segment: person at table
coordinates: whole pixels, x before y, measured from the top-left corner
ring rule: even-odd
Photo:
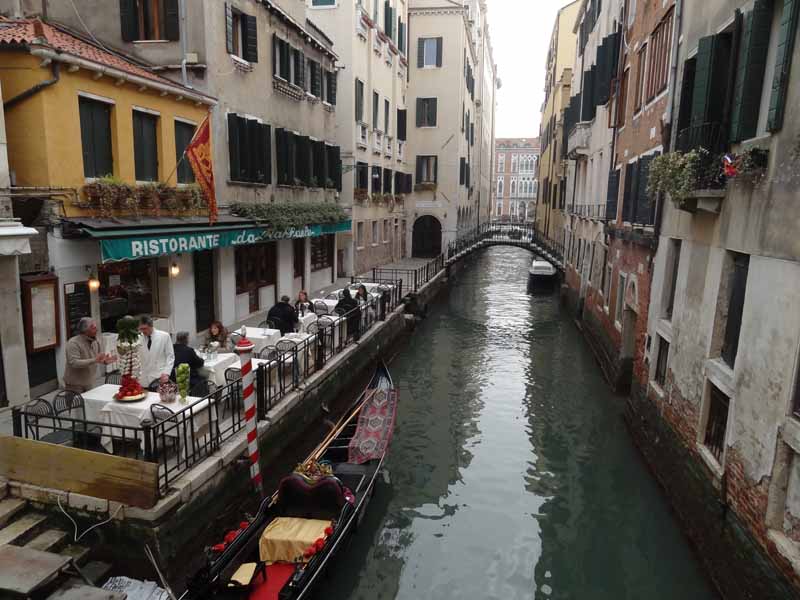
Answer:
[[[97,376],[97,365],[106,365],[114,362],[114,357],[103,352],[102,344],[97,338],[97,326],[94,320],[88,317],[84,317],[79,320],[77,328],[78,334],[68,340],[65,347],[66,365],[63,378],[66,390],[82,393],[96,386]]]
[[[347,333],[348,337],[354,337],[357,341],[360,336],[360,311],[358,311],[359,304],[357,300],[353,298],[349,289],[345,288],[342,292],[342,297],[337,304],[335,308],[335,312],[340,315],[347,315]]]
[[[199,370],[204,366],[204,360],[198,356],[194,348],[189,345],[189,333],[185,331],[181,331],[176,334],[176,341],[173,346],[174,358],[174,365],[170,375],[173,381],[177,381],[175,371],[180,364],[188,364],[190,368],[190,374],[189,381],[191,390],[204,379]]]
[[[291,306],[289,296],[284,295],[277,304],[270,309],[267,315],[267,319],[275,322],[280,330],[282,335],[293,332],[299,320],[295,308]]]
[[[175,359],[172,342],[169,333],[154,329],[152,316],[144,315],[140,317],[139,330],[142,338],[140,348],[140,363],[141,369],[140,384],[147,389],[155,380],[163,383],[167,382],[172,371]]]
[[[366,288],[363,284],[358,286],[356,293],[355,298],[358,304],[369,304],[370,298]]]
[[[233,347],[227,331],[220,321],[214,321],[210,324],[204,345],[205,350],[209,350],[209,346],[213,343],[217,343],[219,345],[218,350],[220,352],[231,352]]]
[[[305,290],[301,290],[298,295],[298,298],[294,306],[296,313],[298,314],[315,313],[313,304],[310,300],[306,291]]]

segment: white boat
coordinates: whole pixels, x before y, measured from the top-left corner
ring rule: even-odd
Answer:
[[[558,273],[556,268],[549,262],[538,257],[533,260],[529,269],[529,288],[550,288],[558,281]]]

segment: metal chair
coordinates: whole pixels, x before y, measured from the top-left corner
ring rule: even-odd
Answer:
[[[228,409],[232,413],[234,409],[238,409],[242,403],[242,391],[241,372],[240,368],[234,367],[230,367],[226,369],[224,374],[226,383],[226,388],[228,391],[218,404],[222,404],[223,409],[222,417],[223,420]]]
[[[314,311],[318,316],[325,315],[329,315],[329,309],[328,305],[324,302],[320,300],[314,302]]]
[[[73,438],[72,431],[61,429],[61,422],[56,416],[50,403],[42,398],[38,398],[25,406],[23,411],[26,434],[30,432],[30,437],[35,440],[60,445],[66,445],[72,442]],[[54,430],[50,433],[40,435],[39,428],[48,426],[40,424],[40,420],[50,419],[51,424],[48,428]]]
[[[270,325],[270,320],[263,320],[258,324],[258,328],[265,329],[273,328]]]
[[[66,415],[72,420],[73,428],[76,432],[85,432],[85,433],[99,436],[102,432],[101,426],[97,425],[89,426],[86,422],[85,402],[83,398],[79,393],[68,390],[60,390],[53,400],[52,406],[56,417],[60,418]]]
[[[180,451],[181,434],[178,430],[179,426],[178,420],[176,414],[172,409],[160,404],[155,404],[150,406],[150,410],[156,433],[154,443],[158,452],[159,445],[163,446],[167,438],[171,440],[173,449],[176,453]],[[161,427],[157,426],[165,422],[169,422],[169,424]]]
[[[319,327],[317,323],[318,322],[313,322],[306,326],[306,333],[312,335],[316,335],[319,331]]]
[[[297,346],[296,342],[292,340],[281,339],[277,343],[275,347],[276,352],[279,356],[283,356],[287,354],[292,353],[296,350]]]
[[[113,371],[106,374],[105,379],[105,384],[121,385],[121,379],[122,375],[120,371]]]
[[[275,346],[264,346],[256,355],[257,358],[264,360],[275,360],[279,357]]]
[[[217,390],[217,386],[215,382],[207,379],[198,382],[193,386],[189,393],[190,396],[202,398],[213,395]]]

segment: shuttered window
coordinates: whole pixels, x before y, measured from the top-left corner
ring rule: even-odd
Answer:
[[[228,134],[230,165],[230,177],[231,181],[266,184],[271,183],[271,129],[269,125],[260,123],[256,120],[229,113],[228,118]]]
[[[309,81],[309,90],[312,95],[318,98],[323,98],[323,77],[322,68],[319,62],[308,59]]]
[[[375,130],[379,130],[379,96],[378,92],[373,91],[372,114],[372,128]]]
[[[727,321],[726,322],[724,339],[721,354],[724,361],[733,369],[735,361],[737,355],[745,300],[746,287],[749,269],[749,256],[744,254],[732,253],[733,257],[733,265],[729,280]]]
[[[326,95],[325,100],[331,105],[335,106],[337,99],[337,73],[334,69],[334,71],[325,71],[326,83]]]
[[[610,221],[616,221],[620,179],[620,170],[614,170],[609,174],[609,178],[606,205],[606,219]]]
[[[390,120],[390,102],[388,99],[384,99],[384,131],[387,135],[391,133]]]
[[[357,122],[364,122],[364,96],[365,86],[363,81],[356,79],[355,84],[355,118]]]
[[[443,54],[443,38],[418,38],[417,63],[418,68],[422,68],[441,67]]]
[[[234,8],[229,4],[225,3],[226,46],[228,53],[252,63],[258,63],[258,45],[257,36],[258,30],[256,17],[244,13]]]
[[[180,39],[178,0],[120,0],[121,33],[123,41],[166,40],[175,41]]]
[[[417,156],[416,163],[416,183],[433,183],[437,182],[438,176],[438,156]]]
[[[325,143],[318,140],[311,141],[313,157],[313,182],[312,187],[333,187],[326,185],[328,177],[327,159],[328,157]]]
[[[657,96],[667,88],[669,73],[670,52],[672,39],[673,23],[673,11],[671,8],[653,32],[649,46],[649,57],[650,63],[647,75],[646,96],[648,102]]]
[[[325,185],[326,188],[332,188],[342,192],[342,170],[341,151],[339,146],[334,146],[326,145],[326,163],[327,175]]]
[[[437,98],[418,98],[416,104],[416,127],[435,127],[437,124]]]
[[[459,185],[466,185],[466,158],[462,157],[461,156],[459,164]]]
[[[404,109],[397,109],[397,136],[398,140],[405,141],[407,140],[407,111]]]
[[[616,100],[616,121],[617,127],[625,127],[627,112],[628,86],[630,69],[626,69],[623,74],[619,87],[618,96]]]
[[[390,39],[394,39],[394,20],[395,14],[393,9],[389,0],[385,0],[384,13],[384,31]]]
[[[194,125],[179,121],[175,121],[174,126],[175,134],[176,160],[178,165],[177,170],[177,182],[185,184],[194,183],[195,179],[190,163],[184,156],[185,151],[194,135],[196,129]]]
[[[392,192],[393,170],[384,168],[383,171],[383,193],[387,194],[391,194]]]
[[[94,178],[113,174],[113,164],[110,121],[112,105],[79,97],[79,107],[84,175],[88,178]]]
[[[403,21],[399,19],[398,22],[398,32],[397,45],[399,50],[402,54],[406,54],[406,25]]]
[[[637,70],[634,108],[637,113],[640,111],[643,103],[644,93],[647,57],[648,46],[644,45],[637,53]]]
[[[647,185],[649,174],[650,164],[657,154],[641,157],[638,162],[638,177],[637,181],[638,185],[635,198],[636,206],[633,220],[636,224],[647,225],[652,225],[654,222],[654,205],[648,192]]]
[[[581,92],[581,96],[580,121],[589,121],[593,120],[596,114],[596,106],[594,89],[595,71],[593,66],[592,69],[583,72],[583,86]]]
[[[780,25],[774,78],[772,84],[772,90],[770,98],[767,129],[772,132],[777,131],[782,128],[786,104],[786,97],[788,89],[792,58],[797,31],[798,21],[798,13],[800,9],[800,0],[784,0]]]
[[[638,192],[638,162],[626,164],[622,213],[623,221],[632,223],[635,215],[635,203]]]
[[[369,164],[361,162],[357,162],[356,167],[356,174],[355,189],[360,190],[367,191],[369,188]]]
[[[757,0],[753,9],[744,16],[733,98],[730,137],[731,143],[755,137],[757,133],[762,92],[768,53],[773,10],[771,0]]]
[[[306,60],[305,56],[302,51],[303,50],[291,48],[290,53],[292,60],[292,77],[291,82],[303,89],[307,89],[306,76],[306,68],[305,70]]]
[[[288,82],[292,81],[292,49],[288,41],[281,39],[277,34],[273,34],[273,75],[283,79]],[[311,66],[311,62],[309,59],[308,63],[309,71]],[[304,65],[303,69],[304,78],[306,78]]]
[[[133,110],[133,119],[134,156],[135,168],[135,177],[137,181],[158,181],[158,158],[157,133],[158,117],[141,111]]]

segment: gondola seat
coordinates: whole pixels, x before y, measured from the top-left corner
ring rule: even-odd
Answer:
[[[293,473],[282,480],[279,485],[278,496],[278,505],[279,513],[285,516],[289,516],[310,519],[322,519],[329,520],[338,518],[346,501],[342,484],[336,477],[326,477],[311,483],[298,473]]]

